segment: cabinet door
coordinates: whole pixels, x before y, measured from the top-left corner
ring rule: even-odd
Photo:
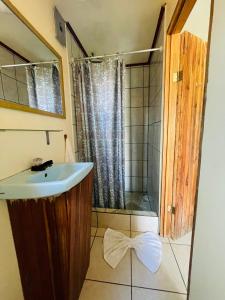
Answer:
[[[23,290],[25,300],[77,300],[79,296],[86,274],[89,265],[90,249],[91,223],[92,195],[92,184],[93,176],[91,172],[82,182],[67,192],[54,199],[50,198],[34,200],[20,201],[8,201],[8,207],[18,262]]]
[[[71,190],[67,194],[67,198],[68,216],[70,224],[70,260],[69,283],[69,300],[78,299],[80,294],[89,264],[90,254],[91,223],[92,197],[92,186],[93,176],[92,171],[80,184]]]

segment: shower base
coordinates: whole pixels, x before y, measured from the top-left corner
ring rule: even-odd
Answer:
[[[151,203],[151,199],[150,198],[147,194],[140,192],[125,192],[125,197],[126,209],[130,210],[145,211],[152,211]]]
[[[122,209],[104,208],[92,207],[92,211],[103,213],[124,214],[130,215],[151,216],[156,217],[158,213],[153,212],[151,200],[146,193],[138,192],[125,192],[125,197],[126,209]]]

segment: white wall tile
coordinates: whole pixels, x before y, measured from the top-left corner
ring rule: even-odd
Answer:
[[[149,88],[144,88],[144,104],[145,108],[147,106],[149,106]]]
[[[131,144],[132,153],[131,154],[131,159],[134,160],[143,160],[143,144]]]
[[[27,89],[27,85],[23,83],[17,81],[18,93],[18,95],[19,103],[25,105],[29,106],[29,98]]]
[[[131,180],[132,180],[131,191],[136,192],[142,192],[143,190],[143,178],[141,177],[132,177]]]
[[[26,70],[25,67],[17,67],[16,69],[15,67],[16,74],[16,78],[17,80],[22,82],[26,84],[27,82],[26,74]],[[25,61],[15,56],[14,55],[15,63],[16,64],[20,64],[25,63]]]
[[[126,68],[125,71],[125,76],[124,80],[125,88],[130,88],[130,68]]]
[[[143,143],[143,137],[144,131],[143,133],[144,127],[142,126],[132,126],[131,131],[131,142],[134,143]]]
[[[16,80],[9,77],[3,74],[2,75],[2,80],[3,88],[5,99],[11,101],[19,103],[18,102],[18,93]]]
[[[6,49],[4,47],[0,46],[0,65],[10,65],[14,64],[14,58],[13,54]],[[6,68],[2,69],[2,73],[3,73],[13,78],[15,78],[16,72],[15,74],[15,69],[14,67],[12,68]]]
[[[149,66],[145,66],[144,69],[144,87],[148,87],[149,85]]]
[[[3,99],[4,97],[2,86],[1,73],[0,71],[0,99]]]
[[[143,107],[139,107],[141,108],[131,108],[131,124],[134,125],[143,125]]]
[[[131,107],[143,107],[143,88],[137,88],[129,90],[131,91],[131,102],[130,100]]]
[[[130,126],[131,124],[130,120],[131,121],[130,115],[131,113],[131,109],[126,107],[125,109],[124,107],[124,116],[123,114],[124,120],[124,126]]]
[[[131,88],[139,87],[143,87],[143,67],[135,67],[131,68]]]
[[[126,88],[124,92],[124,101],[123,106],[126,107],[130,107],[131,106],[130,101],[130,94],[131,90]]]

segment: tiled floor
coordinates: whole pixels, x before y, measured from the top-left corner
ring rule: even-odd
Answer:
[[[103,259],[103,238],[106,228],[92,228],[91,255],[90,265],[82,291],[80,296],[80,300],[148,300],[186,300],[188,272],[190,249],[190,234],[179,240],[175,241],[165,238],[161,239],[163,246],[163,258],[161,266],[157,273],[153,274],[147,270],[137,258],[134,250],[129,250],[116,269],[112,269]],[[140,233],[127,230],[120,230],[127,235],[133,237]]]

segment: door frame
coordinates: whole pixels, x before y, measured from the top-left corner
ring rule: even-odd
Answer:
[[[176,121],[175,114],[171,115],[171,105],[170,100],[171,92],[170,80],[171,72],[170,68],[171,64],[171,38],[173,34],[180,33],[194,6],[197,0],[178,0],[178,2],[173,15],[166,34],[165,64],[164,79],[164,108],[163,115],[164,119],[163,124],[163,135],[162,158],[162,173],[161,196],[161,200],[160,231],[160,235],[165,236],[170,236],[171,232],[172,221],[171,212],[168,212],[168,206],[172,204],[172,194],[173,180],[171,175],[173,175],[173,167],[172,169],[174,156],[175,144],[173,138],[171,139],[170,132],[174,138],[175,134],[175,127]],[[194,241],[197,210],[199,180],[201,163],[202,144],[205,114],[206,94],[208,79],[209,60],[211,40],[212,27],[214,7],[214,0],[211,0],[209,27],[207,50],[206,66],[205,71],[205,79],[204,94],[202,115],[199,150],[199,163],[198,168],[196,197],[193,221],[193,230],[191,244],[187,293],[187,299],[189,299],[190,293],[191,272],[192,268],[193,250]],[[174,118],[172,126],[169,128],[172,116]]]
[[[176,105],[177,97],[176,99],[177,87],[171,84],[171,73],[172,57],[171,53],[172,41],[172,36],[181,32],[185,23],[187,20],[197,0],[178,0],[178,2],[166,33],[165,60],[164,83],[164,98],[163,121],[163,130],[162,161],[161,197],[160,218],[160,236],[171,236],[172,230],[172,215],[173,193],[174,170],[173,166],[174,164],[175,142],[176,116]],[[209,36],[207,48],[206,73],[205,82],[205,90],[207,84],[208,76],[207,78],[208,70],[208,62],[213,13],[214,0],[211,0],[211,7],[209,27]],[[201,163],[201,149],[203,130],[205,103],[205,97],[204,95],[203,116],[201,125],[199,159]],[[194,231],[195,224],[197,197],[200,168],[200,162],[198,168],[198,173],[196,197],[194,214],[193,231]]]

